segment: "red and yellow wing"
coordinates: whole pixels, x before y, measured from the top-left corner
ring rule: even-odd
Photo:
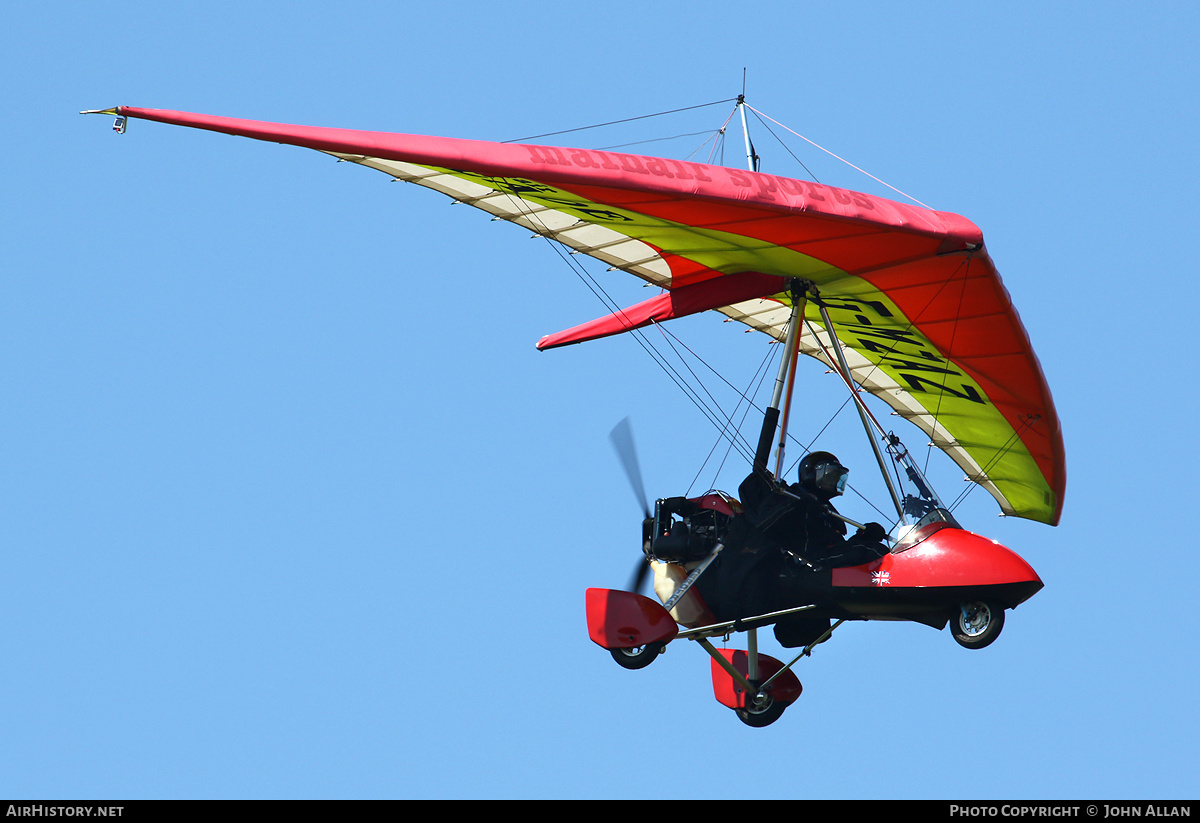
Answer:
[[[541,340],[543,348],[579,342],[710,308],[782,340],[789,313],[787,279],[799,277],[815,283],[836,327],[855,381],[926,432],[972,479],[989,490],[1005,513],[1053,524],[1059,520],[1065,486],[1065,459],[1059,420],[1033,348],[984,245],[981,230],[963,217],[809,182],[697,163],[600,151],[277,124],[177,112],[121,107],[106,112],[315,149],[435,190],[548,237],[663,288],[664,294],[631,308]],[[801,350],[824,361],[825,335],[805,330]],[[809,320],[818,320],[816,305],[808,305]]]

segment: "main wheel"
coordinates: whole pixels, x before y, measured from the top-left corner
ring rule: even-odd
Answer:
[[[735,710],[739,720],[749,726],[758,728],[767,726],[779,719],[790,704],[777,701],[768,694],[764,702],[756,705],[752,699],[747,701],[750,705]]]
[[[999,636],[1004,624],[1004,609],[993,603],[980,601],[963,604],[951,621],[951,630],[955,641],[965,648],[976,649],[988,646]]]
[[[610,649],[610,653],[615,661],[624,668],[634,670],[643,668],[651,664],[664,649],[666,644],[662,642],[653,642],[639,647]]]

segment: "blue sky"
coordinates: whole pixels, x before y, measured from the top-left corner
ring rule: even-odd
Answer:
[[[1193,4],[748,3],[718,4],[328,4],[52,3],[5,5],[3,176],[6,187],[0,340],[0,591],[0,796],[38,798],[418,797],[1187,798],[1197,791],[1194,613],[1195,390],[1187,368],[1195,319],[1197,12]],[[544,242],[417,188],[306,151],[136,121],[123,137],[78,110],[123,104],[319,125],[504,140],[729,98],[741,91],[743,67],[752,105],[932,206],[976,221],[1036,346],[1063,420],[1068,460],[1067,501],[1059,528],[1004,518],[981,489],[958,510],[965,525],[1013,547],[1039,571],[1047,588],[1013,613],[998,643],[976,653],[919,624],[850,624],[797,668],[806,692],[774,727],[749,730],[713,700],[705,655],[682,642],[644,672],[625,672],[585,637],[583,589],[624,584],[637,554],[639,512],[606,437],[617,420],[631,416],[650,495],[675,495],[692,484],[716,432],[630,339],[537,353],[534,341],[605,310]],[[765,353],[765,339],[708,316],[678,322],[674,331],[735,384],[745,384]],[[598,146],[717,127],[728,109],[719,107],[560,142]],[[818,444],[841,455],[866,493],[877,495],[858,423],[843,413]],[[814,433],[845,398],[811,362],[798,391]],[[824,182],[883,194],[871,181],[790,144]],[[767,172],[803,174],[770,137],[755,133]],[[594,267],[615,299],[631,304],[648,293]],[[940,489],[956,497],[962,475],[935,454]],[[698,482],[734,488],[746,467],[733,465]]]

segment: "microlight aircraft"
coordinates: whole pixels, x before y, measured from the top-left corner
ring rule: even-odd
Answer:
[[[716,489],[697,497],[662,498],[643,511],[642,554],[632,591],[590,588],[585,597],[589,636],[625,668],[640,670],[672,642],[690,639],[709,652],[715,697],[749,726],[767,726],[800,696],[802,686],[791,668],[847,620],[907,620],[945,629],[965,648],[983,648],[1001,632],[1005,613],[1041,590],[1042,582],[1028,564],[1009,549],[960,527],[895,435],[880,425],[861,395],[870,393],[917,427],[1010,515],[1056,525],[1062,512],[1066,462],[1059,422],[1042,370],[976,226],[961,216],[816,183],[704,163],[593,150],[288,125],[162,110],[118,107],[90,112],[116,116],[114,129],[124,133],[130,119],[149,120],[309,148],[424,186],[528,229],[663,289],[655,298],[539,340],[541,350],[592,340],[707,311],[718,312],[783,343],[771,404],[765,413],[754,459],[765,465],[776,441],[775,477],[781,475],[790,397],[799,353],[815,358],[842,377],[865,427],[896,512],[889,553],[863,566],[813,570],[795,599],[779,608],[722,613],[706,604],[694,584],[719,558],[730,523],[743,512],[738,499]],[[757,630],[769,625],[784,646],[801,650],[787,665],[758,651]],[[641,486],[628,430],[618,426],[613,435],[636,490]],[[747,633],[747,650],[716,649],[709,638]],[[645,570],[653,571],[658,602],[636,592]]]

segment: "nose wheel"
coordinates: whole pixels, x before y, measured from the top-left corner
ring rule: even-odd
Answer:
[[[956,614],[951,620],[951,631],[955,641],[965,648],[976,649],[988,646],[999,636],[1004,624],[1004,609],[996,604],[983,601],[962,604]]]

